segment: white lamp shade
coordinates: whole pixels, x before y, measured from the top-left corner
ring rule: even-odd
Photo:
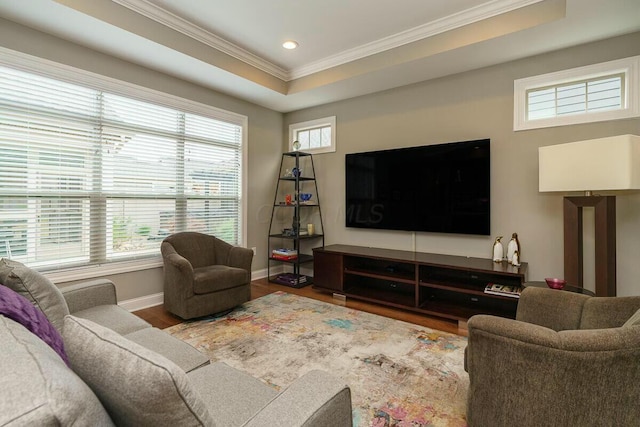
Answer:
[[[590,191],[629,190],[640,189],[640,136],[630,135],[616,136],[549,146],[539,148],[539,191],[543,192],[558,191]]]

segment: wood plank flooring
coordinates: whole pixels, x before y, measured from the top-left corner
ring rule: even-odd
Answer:
[[[282,291],[314,299],[347,307],[412,323],[430,328],[462,335],[467,335],[464,327],[459,328],[458,322],[450,320],[416,313],[352,299],[342,300],[338,298],[334,298],[331,294],[315,290],[310,286],[298,289],[268,282],[267,278],[255,280],[251,284],[251,298],[255,299],[277,291]],[[163,306],[161,305],[133,312],[154,326],[163,329],[181,323],[182,319],[166,311]]]

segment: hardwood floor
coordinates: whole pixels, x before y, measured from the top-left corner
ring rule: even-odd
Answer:
[[[282,291],[298,295],[363,311],[423,326],[430,328],[462,335],[466,335],[466,329],[458,327],[458,322],[446,319],[434,317],[352,299],[342,300],[334,297],[330,294],[315,290],[310,286],[298,289],[268,282],[265,278],[256,280],[251,283],[251,298],[255,299],[277,291]],[[182,319],[166,311],[163,306],[159,305],[133,312],[154,326],[163,329],[181,323]]]

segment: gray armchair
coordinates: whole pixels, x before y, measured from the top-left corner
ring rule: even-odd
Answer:
[[[195,232],[180,232],[172,235],[164,239],[161,245],[164,267],[164,305],[167,310],[184,319],[189,319],[226,311],[250,299],[251,264],[254,252],[246,248],[233,246],[213,236]]]
[[[470,381],[467,406],[467,420],[470,426],[637,426],[640,421],[640,329],[639,315],[633,316],[640,308],[640,297],[593,297],[569,292],[529,287],[523,291],[518,306],[516,320],[484,315],[473,316],[468,323],[469,336],[465,362]]]

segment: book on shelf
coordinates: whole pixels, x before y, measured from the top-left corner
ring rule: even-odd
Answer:
[[[297,256],[298,252],[298,251],[294,249],[283,248],[279,248],[277,249],[273,249],[272,251],[272,255],[287,256]]]
[[[505,285],[490,283],[485,287],[484,293],[495,295],[510,297],[515,298],[519,298],[523,288],[519,286]]]
[[[284,261],[290,260],[294,260],[298,258],[298,255],[288,255],[272,254],[271,258],[273,259],[282,260],[286,260]]]

